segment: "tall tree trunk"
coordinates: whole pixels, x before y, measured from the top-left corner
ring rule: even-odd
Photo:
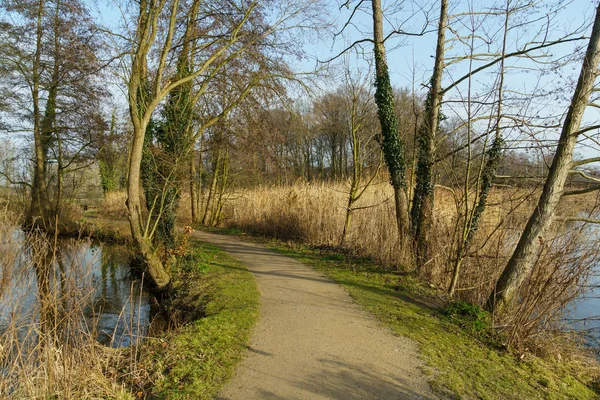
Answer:
[[[57,145],[56,161],[57,168],[56,172],[57,178],[53,213],[48,217],[56,218],[60,216],[60,210],[62,203],[64,175],[63,164],[63,147],[57,127],[56,111],[59,86],[60,74],[59,56],[60,52],[59,29],[59,20],[61,1],[57,0],[55,5],[54,26],[54,54],[53,67],[45,114],[42,123],[42,130],[49,143],[54,139]]]
[[[229,167],[229,151],[227,148],[225,151],[225,156],[222,163],[222,170],[220,178],[219,186],[218,195],[214,202],[214,210],[211,216],[210,226],[217,226],[221,220],[225,191],[227,190]]]
[[[205,206],[202,222],[203,225],[207,225],[209,221],[209,217],[211,204],[211,201],[216,194],[216,189],[218,177],[220,162],[221,164],[221,152],[218,148],[216,158],[214,165],[213,174],[211,184]]]
[[[40,0],[37,11],[36,28],[36,49],[34,55],[32,70],[32,85],[33,123],[34,149],[35,158],[33,183],[31,191],[31,201],[24,225],[29,228],[38,226],[49,230],[52,224],[48,217],[50,205],[45,176],[46,158],[44,136],[41,127],[41,120],[39,98],[40,84],[42,44],[43,26],[42,22],[45,4],[44,0]]]
[[[441,0],[435,61],[432,77],[430,82],[431,86],[426,100],[424,120],[418,131],[418,156],[416,170],[416,184],[413,196],[411,212],[412,231],[418,269],[422,268],[431,256],[429,246],[431,229],[433,225],[434,185],[435,140],[439,124],[442,95],[441,90],[441,83],[444,64],[445,34],[448,16],[448,0]]]
[[[383,18],[381,4],[381,0],[372,0],[374,36],[374,55],[376,67],[375,100],[377,105],[382,137],[381,144],[394,192],[396,209],[396,223],[398,228],[400,251],[404,253],[404,245],[409,231],[410,223],[408,213],[408,199],[406,191],[406,186],[404,151],[404,144],[398,132],[398,122],[395,115],[394,98],[386,59],[383,32]]]
[[[54,214],[55,218],[61,220],[61,208],[63,203],[64,191],[64,177],[65,173],[64,160],[64,155],[62,141],[59,136],[57,139],[57,174],[56,191],[54,201],[55,205]]]
[[[554,219],[554,215],[558,204],[564,192],[565,183],[572,165],[574,148],[576,144],[582,118],[598,75],[598,66],[600,62],[600,4],[596,10],[596,15],[590,39],[576,88],[563,125],[557,149],[540,197],[538,204],[530,218],[510,259],[496,284],[494,292],[490,296],[488,303],[488,308],[501,312],[510,308],[516,300],[517,293],[525,279],[529,276],[533,268],[536,256],[546,233]]]
[[[204,185],[203,180],[204,176],[203,161],[203,145],[204,137],[202,133],[199,138],[198,164],[197,172],[198,178],[198,182],[196,190],[197,190],[196,195],[196,209],[198,210],[198,214],[197,218],[201,217],[199,213],[200,213],[203,208],[204,204]]]

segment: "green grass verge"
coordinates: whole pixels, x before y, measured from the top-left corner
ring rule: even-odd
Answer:
[[[454,314],[456,309],[464,309],[462,305],[443,308],[430,301],[437,296],[431,289],[425,287],[409,276],[403,276],[378,268],[367,260],[353,260],[339,254],[332,253],[326,254],[301,245],[273,246],[279,252],[298,259],[328,276],[344,286],[357,303],[373,314],[396,334],[413,339],[419,344],[420,353],[426,364],[424,371],[430,378],[430,382],[436,391],[451,398],[470,399],[598,399],[599,395],[588,386],[592,384],[589,379],[578,375],[580,368],[576,362],[551,363],[535,357],[522,361],[502,349],[498,349],[477,339],[478,332],[484,323],[478,314],[470,322]]]
[[[486,330],[489,326],[484,312],[463,303],[447,305],[436,291],[418,282],[412,276],[403,276],[379,267],[367,259],[355,259],[329,251],[321,251],[295,243],[277,243],[270,240],[269,246],[283,254],[293,257],[313,267],[342,285],[358,304],[373,314],[396,334],[413,339],[418,343],[421,357],[427,365],[423,368],[434,390],[446,397],[458,399],[596,399],[600,397],[592,388],[593,383],[590,376],[580,373],[585,370],[576,360],[557,362],[548,361],[531,356],[523,360],[496,346]],[[219,232],[229,234],[244,235],[240,230],[228,229]]]
[[[160,399],[213,399],[231,376],[235,366],[241,359],[249,339],[251,331],[259,316],[259,294],[254,277],[248,272],[244,266],[216,247],[193,239],[191,245],[192,253],[184,259],[179,268],[174,274],[174,289],[173,308],[180,311],[177,320],[192,320],[145,343],[140,353],[140,360],[149,376],[144,381],[149,383],[144,391],[147,398]]]

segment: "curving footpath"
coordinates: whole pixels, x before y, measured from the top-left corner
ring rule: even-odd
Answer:
[[[436,399],[419,368],[420,362],[417,357],[416,345],[408,339],[395,336],[355,304],[347,293],[337,284],[300,262],[267,249],[257,244],[245,242],[231,237],[196,231],[193,236],[216,245],[244,263],[255,276],[261,295],[261,313],[245,358],[238,366],[231,381],[226,385],[219,398],[223,400],[255,400],[283,399],[287,400],[340,399],[346,400],[371,399]]]

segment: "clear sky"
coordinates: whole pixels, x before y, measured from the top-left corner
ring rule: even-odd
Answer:
[[[383,0],[383,6],[387,12],[385,20],[385,35],[395,27],[413,33],[427,31],[422,37],[397,35],[387,42],[389,67],[393,85],[400,87],[411,87],[416,80],[417,86],[427,82],[431,73],[436,42],[435,31],[437,20],[439,16],[439,1],[429,1],[404,2],[400,8],[398,0]],[[308,56],[303,62],[294,61],[297,70],[308,71],[319,65],[316,60],[328,60],[338,54],[351,43],[372,36],[372,22],[370,10],[370,2],[366,1],[354,17],[351,25],[347,27],[341,35],[334,36],[334,32],[339,32],[350,15],[352,9],[340,5],[344,0],[327,1],[328,17],[334,26],[330,30],[303,44]],[[565,3],[558,17],[561,22],[553,24],[563,30],[577,27],[593,19],[595,0],[572,0]],[[103,24],[114,27],[122,24],[123,19],[118,6],[119,0],[103,0],[89,4]],[[464,13],[470,6],[476,11],[488,10],[496,4],[502,4],[502,1],[456,1],[450,0],[452,14]],[[372,56],[372,44],[367,42],[354,48],[370,63]],[[573,45],[564,47],[564,53],[572,51]],[[550,4],[558,1],[536,1],[541,4]],[[447,52],[451,53],[461,46],[455,46]],[[479,28],[483,31],[487,28],[485,25]],[[513,3],[526,1],[512,0]],[[499,23],[497,17],[493,24]],[[350,4],[357,4],[356,0]]]

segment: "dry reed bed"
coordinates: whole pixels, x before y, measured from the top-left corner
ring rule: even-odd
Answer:
[[[226,204],[222,225],[229,227],[237,227],[252,233],[287,240],[299,240],[315,246],[338,246],[342,234],[348,190],[347,185],[322,183],[314,184],[299,183],[291,186],[260,187],[238,193]],[[491,193],[487,207],[462,269],[458,290],[459,298],[478,304],[485,302],[514,247],[521,231],[536,203],[540,192],[535,189],[502,187],[495,187]],[[389,184],[382,182],[369,188],[356,206],[345,247],[355,255],[370,257],[385,265],[403,270],[412,270],[411,265],[400,257],[392,192]],[[422,272],[424,278],[432,284],[447,287],[464,219],[465,209],[464,194],[448,187],[436,187],[433,233],[431,237],[432,260]],[[543,277],[563,275],[564,281],[580,283],[585,277],[582,264],[595,259],[596,253],[581,243],[582,229],[567,229],[559,223],[551,238],[544,238],[548,244],[540,255],[540,276],[532,276],[532,282],[536,282]],[[562,209],[573,215],[597,207],[596,197],[565,198]],[[574,265],[580,273],[575,274]],[[549,269],[555,272],[549,275]]]
[[[58,271],[55,267],[57,260],[57,250],[52,238],[36,234],[25,235],[15,228],[17,221],[15,217],[5,213],[0,220],[0,301],[2,308],[0,315],[0,397],[20,399],[96,399],[100,398],[133,399],[127,388],[108,376],[121,351],[100,345],[96,340],[97,332],[96,321],[85,317],[84,310],[90,303],[93,281],[88,260],[71,260],[79,267]],[[78,246],[82,242],[73,242],[72,246]]]
[[[225,226],[236,226],[255,233],[271,236],[286,240],[300,240],[313,245],[324,246],[337,246],[341,238],[346,211],[347,189],[345,184],[297,184],[293,186],[275,187],[261,187],[238,194],[226,205],[223,222]],[[390,186],[386,182],[371,186],[356,205],[358,209],[354,211],[346,247],[359,255],[372,257],[387,265],[401,267],[402,262],[398,257],[398,245],[393,196]],[[523,207],[531,208],[530,202],[524,198],[527,193],[522,193],[518,196],[503,190],[492,193],[491,205],[486,212],[486,219],[481,225],[481,231],[489,231],[494,229],[510,209],[516,209],[503,224],[515,229],[514,224],[523,224]],[[444,238],[452,236],[457,222],[457,206],[453,194],[446,188],[437,188],[436,193],[436,207],[434,213],[436,233],[433,238],[443,244],[434,246],[434,256],[438,258],[444,253]]]
[[[345,219],[348,185],[341,183],[298,183],[290,186],[258,187],[239,191],[230,195],[225,204],[221,226],[240,228],[254,234],[304,242],[316,246],[339,247]],[[497,322],[509,331],[507,342],[524,347],[525,338],[534,336],[540,342],[545,334],[539,330],[540,326],[547,332],[557,327],[554,323],[566,304],[583,292],[592,269],[600,258],[597,246],[590,246],[589,227],[584,224],[557,222],[548,237],[539,239],[544,242],[533,274],[526,280],[518,307],[509,319]],[[520,234],[539,197],[539,188],[515,188],[502,186],[493,188],[481,222],[462,266],[456,297],[474,304],[483,305],[492,291],[494,284],[512,252]],[[405,271],[412,270],[412,263],[400,254],[395,218],[393,194],[388,182],[380,182],[371,186],[355,206],[349,233],[344,244],[345,250],[354,255],[369,257],[388,267]],[[421,272],[422,278],[429,283],[442,288],[448,287],[464,221],[465,210],[473,207],[473,197],[467,207],[462,190],[439,186],[436,190],[433,232],[431,236],[431,260]],[[589,215],[597,210],[600,203],[596,193],[581,197],[565,197],[558,213],[568,216]],[[110,206],[103,208],[115,216],[124,214],[124,194],[120,193],[107,200]],[[190,220],[189,199],[183,192],[179,205],[178,215],[180,222]]]

